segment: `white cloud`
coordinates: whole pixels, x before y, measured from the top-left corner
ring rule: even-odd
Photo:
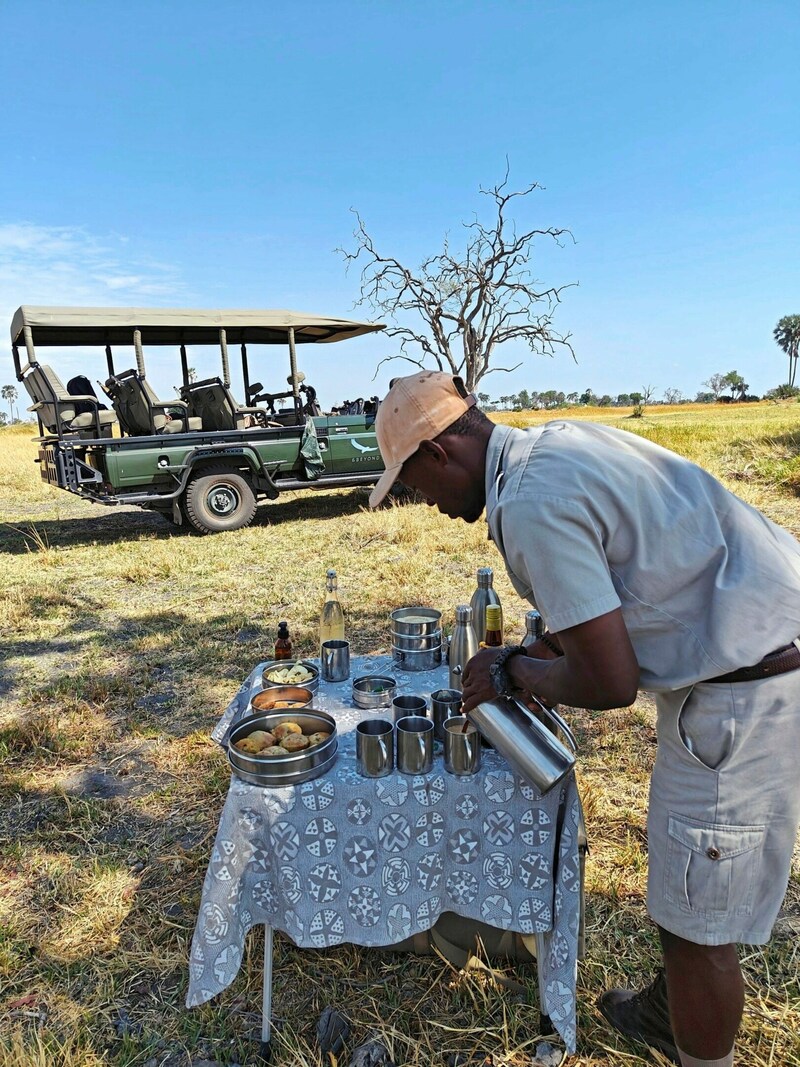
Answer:
[[[145,255],[137,257],[127,237],[114,234],[100,237],[80,227],[41,226],[31,223],[0,223],[0,313],[8,323],[14,310],[23,303],[56,306],[117,304],[122,305],[180,303],[185,288],[178,270],[171,266],[149,260]]]
[[[67,226],[45,226],[24,222],[0,222],[0,355],[3,371],[0,381],[11,380],[13,373],[8,332],[14,311],[22,304],[51,306],[185,306],[186,288],[179,270],[174,266],[155,261],[144,254],[136,255],[136,241],[120,234],[96,235],[81,227]],[[105,378],[105,361],[94,358],[87,364],[87,354],[79,350],[54,348],[42,353],[43,362],[53,362],[65,382],[74,372],[86,373],[93,379]],[[160,352],[155,352],[147,367],[157,374],[166,362]],[[165,385],[176,377],[172,366],[165,368]]]

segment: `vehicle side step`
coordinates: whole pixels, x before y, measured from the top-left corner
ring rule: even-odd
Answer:
[[[275,485],[279,490],[308,489],[317,489],[321,491],[331,488],[335,488],[339,485],[350,487],[356,485],[368,485],[376,483],[380,478],[382,471],[367,475],[355,476],[351,475],[333,476],[326,476],[323,483],[319,484],[305,479],[275,480]]]

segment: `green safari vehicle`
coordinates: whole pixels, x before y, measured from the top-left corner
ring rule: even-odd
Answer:
[[[23,306],[12,316],[11,339],[16,376],[30,395],[38,422],[40,475],[45,482],[102,505],[129,504],[156,511],[179,526],[187,524],[202,534],[237,529],[252,522],[258,500],[275,500],[282,491],[373,485],[384,470],[374,431],[378,399],[348,401],[324,414],[313,390],[297,367],[297,346],[329,344],[383,329],[383,325],[277,310],[183,310],[128,308],[55,308]],[[72,377],[66,387],[50,365],[39,362],[37,352],[45,346],[104,349],[107,373],[99,399],[86,373]],[[182,384],[175,399],[159,399],[146,377],[145,346],[173,346],[180,355]],[[288,387],[271,393],[250,379],[248,345],[282,345],[288,356]],[[186,346],[212,345],[219,351],[220,375],[194,382]],[[240,345],[244,401],[241,405],[231,392],[228,345]],[[113,357],[120,349],[133,350],[136,365],[118,371]]]

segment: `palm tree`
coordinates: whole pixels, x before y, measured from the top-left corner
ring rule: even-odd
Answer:
[[[0,394],[4,400],[8,402],[11,418],[11,422],[14,422],[14,403],[18,397],[18,393],[16,387],[12,385],[4,385],[0,391]]]
[[[788,383],[790,387],[794,385],[800,346],[800,314],[784,316],[779,322],[772,333],[775,341],[787,355],[789,360],[789,374]]]

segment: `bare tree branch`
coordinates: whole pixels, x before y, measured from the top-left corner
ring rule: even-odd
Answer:
[[[532,353],[551,355],[561,347],[574,356],[569,334],[555,331],[552,318],[566,286],[542,286],[529,270],[537,241],[548,240],[563,248],[563,238],[573,238],[569,230],[557,228],[529,228],[520,233],[509,213],[515,202],[542,188],[535,182],[520,190],[508,190],[508,161],[502,183],[479,192],[495,202],[492,225],[485,225],[477,216],[462,226],[467,239],[460,255],[451,251],[449,236],[445,236],[442,251],[425,259],[414,272],[398,260],[380,253],[357,210],[354,251],[338,250],[344,259],[346,270],[357,262],[361,268],[359,305],[366,304],[395,323],[386,333],[400,340],[400,352],[381,360],[401,359],[420,367],[431,364],[463,377],[468,388],[474,390],[483,376],[494,371],[510,372],[522,366],[521,362],[511,367],[491,366],[497,348],[510,341],[524,341]]]

